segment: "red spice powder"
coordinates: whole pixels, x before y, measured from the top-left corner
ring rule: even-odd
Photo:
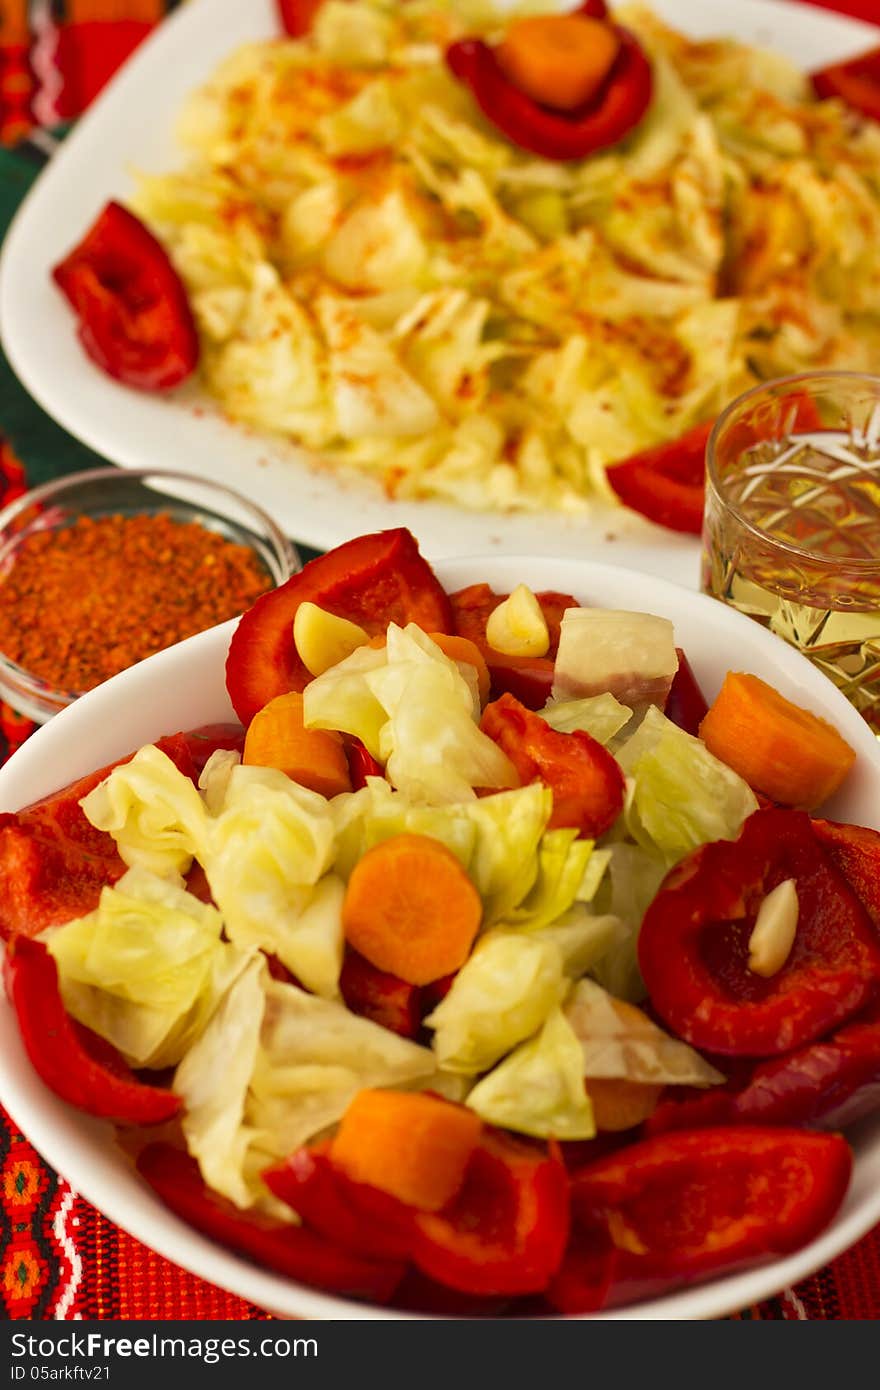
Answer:
[[[147,656],[244,611],[272,585],[272,579],[253,552],[196,522],[178,522],[166,513],[80,519],[63,529],[34,532],[21,541],[8,573],[0,579],[0,653],[51,685],[80,694]]]

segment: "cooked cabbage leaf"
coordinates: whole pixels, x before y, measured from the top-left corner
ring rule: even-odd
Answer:
[[[684,732],[652,705],[637,731],[616,751],[617,761],[633,781],[625,812],[627,826],[634,839],[648,849],[657,847],[672,864],[703,843],[736,838],[746,818],[757,808],[757,800],[745,780],[711,754],[700,740]]]
[[[465,1103],[489,1123],[535,1137],[563,1140],[580,1140],[592,1138],[596,1132],[592,1108],[585,1086],[581,1044],[562,1010],[557,1007],[548,1016],[540,1032],[533,1038],[521,1044],[475,1085]]]
[[[207,841],[207,818],[204,804],[196,788],[165,753],[153,745],[146,745],[131,760],[116,767],[81,802],[83,812],[92,825],[111,834],[125,863],[131,867],[138,866],[158,875],[186,873],[194,855],[203,855]]]
[[[134,1066],[160,1068],[176,1063],[205,1025],[222,993],[243,967],[243,954],[221,939],[222,920],[218,912],[169,879],[161,879],[141,868],[132,868],[112,887],[103,888],[97,909],[54,930],[46,943],[57,964],[64,1005],[75,1018],[112,1043]]]

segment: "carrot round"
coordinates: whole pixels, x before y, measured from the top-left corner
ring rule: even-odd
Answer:
[[[592,1105],[593,1115],[597,1130],[611,1132],[623,1131],[640,1124],[654,1111],[663,1087],[656,1084],[630,1081],[625,1079],[586,1078],[586,1089]]]
[[[699,728],[700,736],[710,751],[747,781],[751,787],[781,805],[809,810],[816,809],[838,789],[855,761],[856,753],[828,722],[785,699],[778,691],[752,674],[730,672]]]
[[[242,760],[244,764],[276,768],[284,772],[293,780],[329,798],[351,789],[348,763],[342,738],[334,731],[305,729],[303,719],[303,695],[298,692],[290,692],[273,699],[254,716],[247,730]]]
[[[351,874],[343,905],[343,926],[347,941],[373,965],[415,985],[425,985],[458,969],[468,956],[481,921],[482,903],[477,890],[452,852],[430,836],[401,833],[375,846],[362,857]]]
[[[620,51],[620,39],[614,28],[605,22],[582,15],[544,15],[524,18],[510,24],[503,39],[495,51],[498,62],[511,82],[535,101],[558,110],[573,110],[583,105],[598,93]]]
[[[438,1211],[454,1197],[462,1185],[467,1165],[477,1146],[483,1126],[478,1116],[467,1108],[428,1094],[383,1090],[364,1090],[357,1094],[344,1115],[330,1149],[330,1156],[352,1180],[368,1184],[424,1211]]]

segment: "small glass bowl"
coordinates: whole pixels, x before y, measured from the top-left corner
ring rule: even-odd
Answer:
[[[111,466],[74,474],[36,487],[0,511],[0,599],[2,603],[2,577],[14,563],[15,552],[22,542],[37,531],[62,530],[79,519],[164,513],[179,522],[195,522],[252,551],[271,579],[270,587],[276,587],[303,567],[298,551],[266,512],[236,491],[188,473],[160,469],[124,470]],[[0,651],[0,697],[28,718],[42,724],[85,692],[57,688],[13,661]]]

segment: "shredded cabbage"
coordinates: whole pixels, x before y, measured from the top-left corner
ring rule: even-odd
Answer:
[[[549,1015],[537,1036],[518,1046],[471,1089],[466,1102],[486,1122],[539,1138],[577,1140],[592,1138],[596,1132],[591,1104],[585,1086],[581,1044],[564,1013],[557,1006]]]
[[[112,887],[103,888],[96,911],[53,930],[46,943],[57,964],[64,1006],[74,1017],[114,1045],[136,1067],[162,1068],[177,1063],[204,1028],[220,996],[244,966],[245,954],[221,939],[222,920],[218,912],[189,893],[179,883],[158,878],[143,868],[132,868]]]
[[[650,445],[679,436],[756,380],[821,367],[875,368],[880,344],[880,124],[852,121],[842,103],[815,101],[804,76],[782,59],[732,41],[691,41],[639,6],[620,13],[649,51],[655,91],[647,116],[622,143],[576,162],[540,160],[501,136],[441,60],[447,42],[468,33],[495,35],[510,5],[474,0],[392,5],[385,0],[327,0],[304,39],[249,44],[230,56],[187,105],[179,127],[186,160],[174,173],[141,176],[134,204],[164,242],[190,293],[202,341],[202,380],[226,413],[252,426],[287,435],[342,465],[352,465],[401,497],[436,496],[472,508],[585,510],[594,496],[610,496],[604,466]],[[559,8],[545,0],[528,0],[523,10]]]

